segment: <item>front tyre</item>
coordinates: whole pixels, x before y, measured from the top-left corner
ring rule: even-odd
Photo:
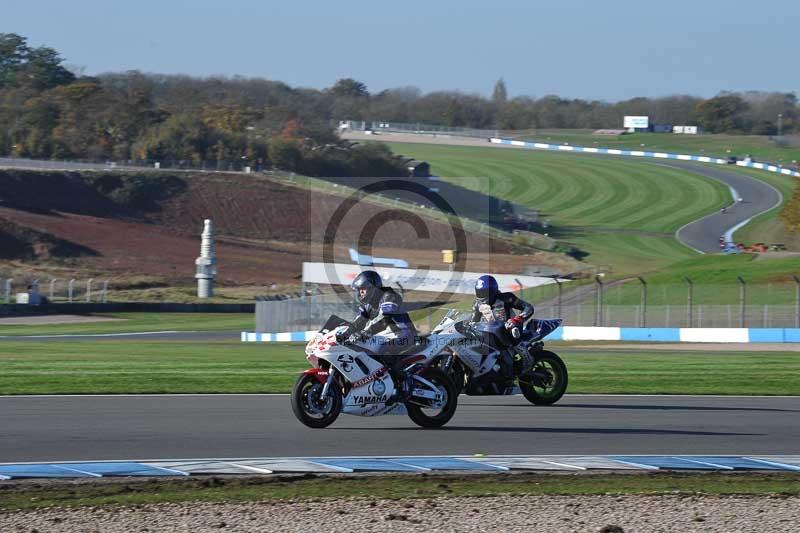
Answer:
[[[320,397],[324,384],[319,382],[314,375],[303,374],[299,377],[294,386],[291,396],[291,405],[296,418],[305,425],[312,428],[325,428],[334,422],[338,417],[342,409],[342,395],[338,386],[334,383],[329,389],[324,402]]]
[[[425,406],[415,403],[413,398],[405,403],[408,415],[414,423],[424,428],[439,428],[448,422],[455,413],[457,407],[458,391],[450,378],[438,368],[430,367],[422,372],[421,376],[435,385],[443,399],[438,406]]]
[[[547,351],[541,351],[535,357],[535,362],[530,373],[519,379],[519,385],[522,393],[527,400],[536,405],[551,405],[557,402],[565,393],[568,385],[568,374],[566,366],[557,354]]]

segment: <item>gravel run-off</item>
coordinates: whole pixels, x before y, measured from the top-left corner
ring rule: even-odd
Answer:
[[[108,533],[133,531],[168,532],[204,532],[208,531],[267,532],[415,531],[602,532],[796,532],[800,523],[800,497],[765,496],[621,495],[595,496],[529,496],[463,497],[395,500],[359,499],[233,503],[186,503],[72,508],[6,512],[0,513],[0,532],[101,532]]]

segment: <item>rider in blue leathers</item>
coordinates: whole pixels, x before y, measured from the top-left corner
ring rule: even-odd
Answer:
[[[475,287],[476,298],[473,307],[473,322],[481,321],[488,322],[500,321],[505,323],[507,329],[511,329],[532,316],[534,312],[534,307],[510,292],[500,292],[498,284],[495,278],[489,275],[483,275],[477,281]],[[514,320],[513,310],[519,311],[516,316],[521,320]]]
[[[488,275],[483,275],[477,281],[475,287],[476,298],[473,307],[473,313],[472,322],[502,322],[513,338],[519,338],[521,334],[520,328],[524,322],[534,314],[534,307],[510,292],[501,292],[495,277]],[[511,353],[505,352],[501,354],[502,362],[501,366],[504,377],[509,380],[513,378],[513,365]],[[519,311],[514,317],[514,310]]]

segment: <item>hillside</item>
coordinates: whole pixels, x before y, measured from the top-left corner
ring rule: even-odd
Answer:
[[[714,211],[730,202],[730,191],[720,183],[682,170],[634,161],[507,149],[391,143],[393,150],[430,162],[435,171],[449,181],[523,204],[540,212],[540,219],[548,223],[550,235],[578,250],[578,256],[590,263],[602,266],[621,276],[650,271],[676,261],[692,257],[696,254],[674,238],[675,231],[685,224]]]
[[[192,285],[195,259],[199,252],[199,236],[205,217],[215,221],[220,284],[298,286],[301,263],[305,260],[320,260],[323,242],[330,241],[334,260],[350,263],[348,248],[362,241],[361,252],[378,256],[403,257],[413,265],[441,265],[441,250],[455,247],[453,231],[445,222],[422,217],[427,234],[419,238],[407,215],[386,218],[387,206],[364,200],[328,236],[324,233],[336,209],[343,204],[345,196],[314,191],[285,180],[245,174],[198,174],[91,172],[53,172],[0,170],[0,242],[3,252],[0,274],[27,270],[45,277],[49,268],[59,271],[58,278],[65,278],[64,268],[80,277],[101,276],[114,278],[115,286],[172,284]],[[563,255],[532,250],[516,250],[512,243],[467,231],[466,269],[514,273],[529,265],[548,266],[564,273],[587,267]],[[364,235],[365,221],[380,220],[373,238]]]

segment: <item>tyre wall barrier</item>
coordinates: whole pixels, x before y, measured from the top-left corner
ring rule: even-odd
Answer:
[[[490,143],[522,147],[520,148],[568,152],[611,155],[633,157],[641,157],[701,162],[724,165],[728,165],[728,160],[723,158],[686,154],[637,150],[574,146],[523,141],[498,138],[490,138]],[[741,161],[737,161],[735,165],[779,173],[796,177],[800,177],[800,172],[768,164]]]
[[[616,341],[722,343],[800,343],[800,328],[642,328],[562,326],[549,335],[545,340],[556,341]],[[297,332],[265,333],[241,332],[241,342],[306,342],[312,339],[317,332],[313,331]]]

